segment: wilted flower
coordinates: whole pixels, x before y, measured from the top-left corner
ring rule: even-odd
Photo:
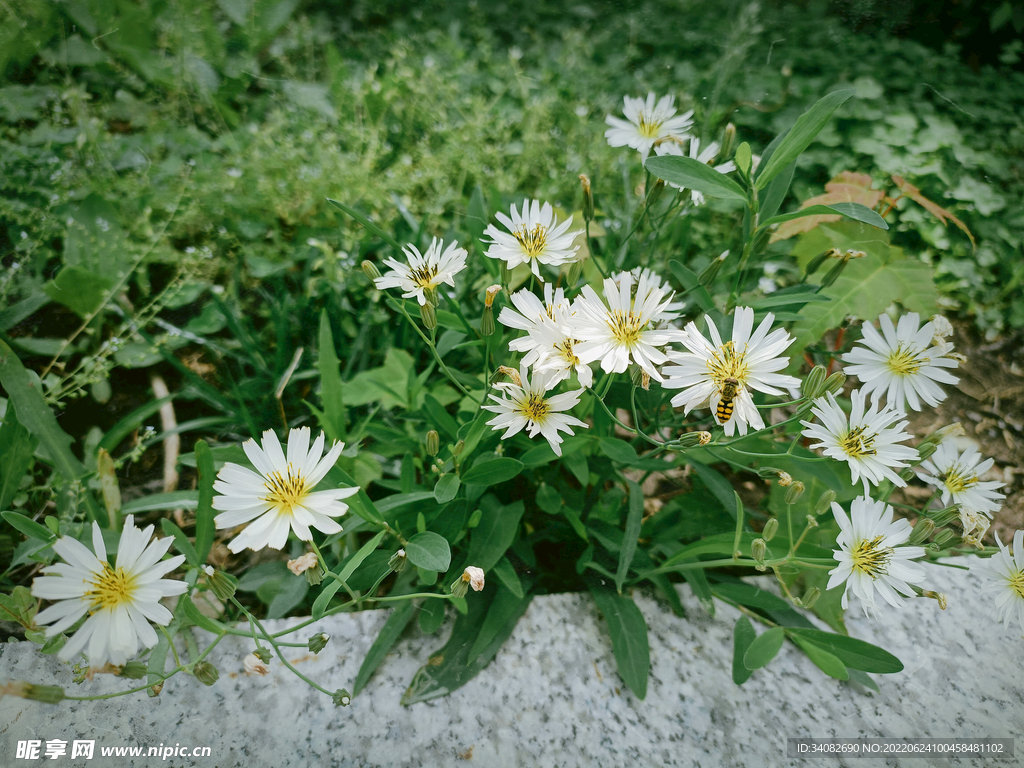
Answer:
[[[312,552],[308,552],[296,559],[290,560],[286,563],[288,568],[294,575],[300,575],[309,569],[317,566],[318,562],[316,554]]]
[[[250,654],[243,658],[243,667],[248,674],[258,674],[262,676],[266,675],[269,671],[268,665],[262,661],[254,654]]]

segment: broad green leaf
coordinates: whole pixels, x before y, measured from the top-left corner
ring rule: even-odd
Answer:
[[[704,163],[692,158],[674,155],[650,156],[645,163],[645,168],[651,173],[669,183],[678,185],[686,189],[697,191],[709,197],[747,202],[747,196],[743,189],[733,180]]]
[[[184,615],[195,625],[205,630],[214,634],[220,634],[224,632],[225,628],[221,623],[201,613],[188,595],[182,596]]]
[[[836,110],[855,93],[852,89],[832,92],[820,100],[798,119],[767,160],[760,165],[754,183],[756,189],[761,190],[774,178],[778,175],[808,147],[828,122]]]
[[[481,505],[483,514],[478,525],[472,532],[467,560],[467,564],[481,568],[486,572],[491,570],[499,561],[511,545],[525,508],[522,500],[508,505]]]
[[[622,542],[615,579],[616,591],[621,594],[623,584],[633,560],[641,528],[644,508],[644,496],[641,487],[635,482],[627,479],[627,484],[629,488],[629,503],[624,535]]]
[[[369,540],[357,551],[355,555],[348,559],[339,575],[341,581],[347,583],[350,578],[355,571],[371,553],[375,551],[385,536],[388,531],[382,530]]]
[[[289,573],[289,577],[281,580],[279,589],[267,605],[267,619],[283,618],[304,600],[309,590],[310,585],[304,577]]]
[[[688,458],[688,463],[692,466],[695,472],[702,482],[721,504],[726,511],[734,518],[736,517],[736,501],[735,492],[732,486],[717,470]]]
[[[34,624],[33,620],[38,606],[38,600],[32,596],[30,590],[23,586],[15,586],[10,595],[0,593],[0,620],[14,622],[30,629]]]
[[[53,300],[69,308],[81,317],[86,318],[102,306],[115,282],[111,279],[86,268],[78,266],[64,266],[55,278],[43,286],[45,293]]]
[[[410,562],[417,567],[438,572],[443,572],[448,570],[451,560],[451,554],[448,541],[438,534],[428,531],[413,535],[408,541],[405,547],[407,557]]]
[[[335,579],[327,578],[320,593],[314,601],[311,611],[311,618],[315,620],[322,618],[330,602],[343,586],[341,581]]]
[[[384,659],[408,624],[415,612],[413,602],[409,600],[398,605],[385,622],[369,650],[360,667],[353,685],[353,696],[357,695],[365,686],[376,669]]]
[[[599,440],[599,447],[602,452],[614,461],[625,464],[632,464],[636,462],[638,457],[635,450],[628,442],[618,439],[606,437],[601,437]]]
[[[34,462],[34,451],[39,441],[18,421],[15,407],[8,407],[4,416],[4,420],[0,427],[0,510],[7,509],[16,496],[22,480]]]
[[[444,504],[453,500],[457,494],[461,485],[460,479],[458,475],[453,473],[448,473],[439,478],[434,488],[433,494],[438,504]]]
[[[792,213],[776,216],[761,223],[758,229],[759,232],[768,227],[808,216],[821,215],[839,215],[886,231],[889,227],[882,217],[872,209],[858,203],[844,203],[840,202],[829,205],[813,205]]]
[[[462,482],[467,485],[473,485],[490,486],[507,481],[517,476],[523,468],[523,463],[515,459],[504,457],[500,457],[481,463],[477,463],[462,475]]]
[[[707,289],[699,283],[699,276],[694,273],[678,261],[672,260],[669,265],[671,271],[676,278],[683,285],[684,289],[680,296],[692,293],[695,300],[700,308],[706,313],[716,309],[713,299]]]
[[[197,509],[199,502],[199,491],[185,490],[187,491],[176,491],[140,497],[123,504],[121,511],[123,516],[151,511],[182,508],[183,509]]]
[[[618,594],[612,590],[591,586],[590,589],[598,608],[607,622],[619,673],[623,680],[639,699],[645,699],[650,666],[650,656],[647,627],[643,615],[630,596]]]
[[[182,530],[168,518],[161,518],[160,523],[164,531],[168,535],[173,536],[175,545],[178,551],[185,556],[187,562],[191,565],[199,567],[202,563],[194,547]]]
[[[816,302],[827,303],[832,299],[817,293],[818,286],[813,285],[799,285],[777,291],[750,303],[755,312],[769,309],[780,306],[796,306]]]
[[[518,598],[522,598],[524,594],[523,588],[519,578],[514,568],[508,558],[503,556],[495,565],[491,571],[498,579],[510,592]]]
[[[470,649],[467,659],[469,663],[489,645],[516,612],[523,599],[523,595],[516,595],[502,586],[496,589],[496,595],[489,609],[478,634]]]
[[[585,489],[589,483],[589,467],[587,457],[581,452],[577,452],[572,454],[565,456],[562,463]]]
[[[422,632],[426,634],[433,634],[442,624],[446,615],[445,610],[448,600],[426,598],[420,606],[419,619],[419,625]]]
[[[537,491],[536,500],[537,506],[545,512],[549,514],[556,514],[560,511],[563,502],[560,494],[557,489],[542,482]]]
[[[343,382],[341,378],[340,365],[326,308],[321,313],[319,333],[319,356],[317,364],[320,376],[321,388],[320,394],[324,417],[322,426],[330,440],[344,440],[346,436],[346,412],[344,402]]]
[[[734,641],[732,665],[732,678],[737,685],[741,685],[748,680],[752,673],[743,663],[745,654],[756,637],[756,633],[749,619],[745,616],[740,616],[734,628]]]
[[[25,516],[19,513],[12,511],[0,512],[0,516],[13,527],[28,537],[37,539],[44,542],[51,542],[56,538],[53,532]]]
[[[828,676],[841,680],[848,680],[850,676],[848,670],[841,660],[821,647],[797,635],[791,635],[792,639],[806,654],[811,661]]]
[[[427,500],[432,500],[436,501],[434,492],[430,491],[423,492],[412,492],[404,494],[394,494],[378,501],[375,505],[377,510],[383,514],[390,512],[401,507]]]
[[[845,666],[871,673],[897,673],[905,668],[898,658],[883,649],[861,640],[847,636],[811,629],[797,629],[787,630],[791,635],[812,643],[837,657]]]
[[[197,483],[198,499],[196,509],[195,538],[195,547],[200,561],[205,562],[213,543],[215,532],[214,511],[212,505],[214,493],[213,486],[216,476],[213,457],[208,444],[203,440],[198,440],[195,447],[198,475]]]
[[[789,190],[795,171],[796,162],[794,160],[782,170],[768,185],[759,199],[760,204],[759,215],[762,222],[775,216],[782,204]],[[768,157],[764,157],[761,162],[767,162]]]
[[[702,568],[689,568],[681,571],[682,575],[701,604],[702,608],[712,617],[716,615],[716,610],[711,589],[706,570]],[[696,560],[690,559],[689,562],[696,562]]]
[[[435,426],[436,426],[453,441],[457,441],[460,426],[435,397],[429,394],[424,397],[424,408]]]
[[[754,670],[764,667],[776,656],[782,645],[785,638],[785,630],[781,627],[775,627],[762,633],[751,643],[743,657],[743,665],[750,670]]]

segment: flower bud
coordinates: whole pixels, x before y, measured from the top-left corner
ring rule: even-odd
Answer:
[[[234,577],[221,571],[217,571],[209,566],[205,566],[204,571],[207,577],[207,582],[217,598],[223,601],[229,600],[234,596],[237,586],[237,579]]]
[[[915,471],[910,467],[906,467],[899,472],[899,477],[905,482],[909,481],[915,477]]]
[[[955,534],[950,529],[943,529],[936,533],[931,543],[937,548],[942,549],[948,546],[954,546],[959,541]]]
[[[338,689],[332,696],[332,700],[335,706],[347,707],[351,701],[351,694],[345,689]]]
[[[774,537],[780,524],[776,518],[771,518],[766,523],[762,533],[762,537],[766,542],[770,542]]]
[[[437,431],[432,429],[427,432],[425,443],[427,453],[431,456],[436,456],[439,451],[439,435]]]
[[[678,447],[683,448],[690,448],[703,443],[701,443],[703,433],[699,432],[689,432],[679,436],[675,442]]]
[[[802,606],[807,609],[811,609],[820,597],[822,591],[817,587],[813,587],[804,594],[801,600]]]
[[[254,656],[265,664],[269,663],[272,657],[272,653],[268,648],[259,647],[250,655]]]
[[[765,570],[764,562],[767,550],[767,544],[764,538],[757,538],[752,542],[751,549],[752,558],[755,561],[757,570],[761,571]]]
[[[453,458],[458,457],[462,452],[465,446],[465,440],[460,439],[454,446],[451,451]]]
[[[925,442],[918,446],[919,458],[917,464],[924,461],[934,454],[937,449],[937,445],[930,442]]]
[[[420,306],[421,319],[425,328],[432,330],[437,327],[437,320],[434,306],[429,300],[426,303]]]
[[[763,466],[756,471],[761,479],[773,479],[783,474],[783,471],[777,468],[768,466]]]
[[[702,272],[698,278],[698,283],[702,286],[710,285],[714,281],[724,262],[729,257],[729,252],[727,249],[718,257],[713,260]]]
[[[954,520],[959,518],[961,507],[958,503],[950,506],[933,513],[929,515],[930,518],[938,528],[949,524]]]
[[[805,516],[806,525],[811,529],[819,527],[819,523],[814,515],[809,514]]]
[[[423,293],[424,297],[427,303],[436,308],[439,304],[439,297],[436,287],[425,287]]]
[[[921,518],[916,522],[908,539],[906,544],[917,546],[922,545],[929,539],[936,529],[935,523],[930,518]]]
[[[133,679],[140,679],[148,674],[148,663],[136,660],[128,662],[119,669],[118,676]]]
[[[820,282],[820,287],[824,288],[828,287],[835,282],[844,269],[847,262],[845,258],[836,263]]]
[[[317,586],[323,582],[324,572],[319,563],[317,563],[311,568],[305,570],[304,575],[307,582],[310,586]]]
[[[734,162],[741,175],[748,178],[751,165],[751,150],[748,143],[744,142],[737,147],[734,158]]]
[[[374,282],[381,277],[381,273],[375,264],[368,260],[364,260],[361,264],[362,270],[367,277],[369,279]]]
[[[10,684],[7,691],[0,689],[0,692],[13,694],[29,700],[34,700],[50,704],[57,704],[65,698],[65,694],[63,688],[56,686],[36,685],[29,683],[23,683],[19,682]],[[18,690],[10,690],[10,688],[14,688]]]
[[[792,477],[786,472],[782,471],[778,473],[778,479],[777,484],[781,487],[788,487],[792,485],[793,481]]]
[[[804,484],[800,481],[795,481],[786,489],[785,500],[786,505],[792,505],[796,503],[802,495],[805,489]]]
[[[641,387],[643,370],[638,365],[632,364],[629,367],[629,372],[632,383],[634,387]]]
[[[406,566],[408,562],[406,553],[404,549],[398,549],[389,560],[388,565],[392,572],[400,573]]]
[[[830,248],[815,256],[808,264],[805,271],[805,277],[815,273],[827,259],[841,257],[841,253],[836,248]]]
[[[824,491],[816,502],[814,511],[815,515],[821,515],[830,510],[831,508],[831,504],[836,500],[836,493],[830,489],[825,491]]]
[[[655,205],[661,197],[665,187],[665,183],[663,179],[658,178],[653,186],[648,192],[646,202],[648,207],[651,207]]]
[[[821,365],[816,365],[808,374],[801,385],[801,394],[806,398],[812,400],[821,396],[824,392],[824,383],[826,376],[826,368]]]
[[[582,259],[578,259],[571,263],[567,276],[567,288],[573,288],[579,281],[582,275],[583,269],[583,263]]]
[[[198,661],[193,668],[193,676],[202,683],[207,686],[212,686],[219,678],[219,673],[215,666],[209,662],[205,661]]]
[[[579,178],[581,182],[583,193],[583,204],[582,211],[585,222],[589,222],[593,220],[595,210],[591,184],[588,176],[584,174],[580,174]]]
[[[730,122],[726,125],[721,144],[720,157],[724,159],[729,158],[736,140],[737,130],[734,124]]]
[[[846,374],[840,371],[837,371],[826,378],[824,384],[824,391],[834,395],[840,392],[845,384],[846,378]]]
[[[310,651],[315,654],[319,654],[327,645],[330,639],[329,635],[320,631],[310,636],[307,644]]]

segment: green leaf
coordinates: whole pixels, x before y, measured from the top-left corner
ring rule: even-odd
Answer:
[[[692,293],[698,305],[705,312],[715,311],[715,304],[710,294],[704,286],[700,285],[698,276],[678,261],[672,260],[669,265],[673,274],[685,289],[680,295]]]
[[[769,184],[759,199],[760,205],[759,214],[762,221],[769,219],[775,216],[785,199],[791,185],[797,163],[793,161],[782,170]],[[761,162],[767,162],[768,157],[764,157]]]
[[[518,475],[523,468],[523,463],[515,459],[504,457],[499,457],[482,463],[478,462],[470,469],[463,474],[462,478],[463,484],[470,485],[490,486],[510,480]]]
[[[735,492],[732,486],[718,471],[689,458],[688,463],[692,466],[695,472],[702,482],[721,504],[726,511],[735,519],[736,515],[736,499]]]
[[[756,312],[780,306],[796,306],[815,302],[826,303],[831,301],[830,297],[816,293],[818,287],[814,285],[799,285],[777,291],[770,294],[749,304]]]
[[[0,427],[0,510],[6,509],[17,495],[22,479],[34,463],[34,452],[39,441],[18,421],[15,407],[8,407],[4,416],[4,420]]]
[[[19,513],[12,511],[0,512],[1,517],[16,529],[28,537],[36,539],[45,542],[52,542],[56,537],[50,530]]]
[[[714,617],[716,612],[715,604],[713,598],[713,594],[707,576],[707,571],[703,568],[688,568],[681,571],[682,575],[701,604],[702,608],[707,612],[709,616]],[[688,559],[683,562],[698,562],[694,559]]]
[[[319,335],[319,355],[317,366],[320,374],[321,390],[320,394],[324,417],[322,426],[330,440],[344,440],[346,435],[346,419],[347,415],[344,403],[344,392],[340,369],[340,362],[337,355],[329,320],[326,309],[321,312]]]
[[[841,680],[848,680],[850,676],[846,667],[840,659],[817,645],[797,635],[791,635],[792,639],[806,654],[811,661],[828,676]]]
[[[461,485],[461,481],[458,475],[453,473],[448,473],[439,478],[434,488],[433,495],[438,504],[444,504],[453,500],[457,494]]]
[[[37,610],[38,602],[31,594],[30,590],[23,586],[15,586],[10,595],[0,593],[0,620],[15,622],[27,628],[31,628],[34,624],[33,620]]]
[[[111,528],[115,530],[121,529],[118,517],[122,504],[120,490],[116,474],[115,466],[112,458],[106,449],[99,448],[97,458],[97,473],[105,506],[109,515],[109,519],[112,523]]]
[[[581,452],[577,452],[572,454],[565,456],[562,463],[585,489],[589,483],[589,468],[586,456]]]
[[[411,537],[405,547],[407,558],[414,565],[421,568],[438,572],[443,572],[448,570],[451,560],[451,554],[448,541],[438,534],[426,530]]]
[[[215,532],[214,512],[212,504],[214,494],[213,485],[216,478],[213,456],[207,443],[203,440],[198,440],[195,445],[195,451],[198,472],[197,487],[199,497],[196,509],[195,538],[195,547],[200,561],[205,562],[213,543]]]
[[[195,625],[205,630],[214,634],[223,634],[226,628],[219,622],[201,613],[198,608],[194,604],[189,596],[184,595],[180,598],[183,602],[183,607],[184,615]]]
[[[644,496],[641,487],[635,482],[631,480],[626,480],[629,491],[629,506],[625,528],[615,579],[616,591],[621,594],[622,587],[632,563],[641,529],[644,507]]]
[[[622,440],[602,436],[599,440],[599,447],[602,452],[614,461],[625,464],[634,464],[638,459],[635,449],[628,443]]]
[[[368,556],[376,550],[380,543],[384,538],[387,532],[386,530],[382,530],[368,541],[357,551],[355,555],[349,558],[339,575],[341,581],[347,583],[352,575]]]
[[[392,511],[401,507],[427,500],[435,500],[434,492],[430,491],[414,492],[402,494],[394,494],[376,502],[376,509],[382,514]]]
[[[327,198],[327,201],[357,221],[372,233],[387,243],[397,251],[401,251],[401,247],[396,240],[386,233],[366,216],[347,205],[336,200]]]
[[[167,535],[173,536],[175,545],[179,552],[185,556],[187,562],[191,565],[198,567],[203,565],[194,547],[180,528],[167,518],[162,518],[160,521],[161,526]]]
[[[813,215],[839,215],[887,231],[888,225],[878,213],[864,205],[857,203],[840,203],[827,205],[813,205],[795,212],[774,217],[762,222],[758,228],[758,232],[770,226]]]
[[[445,600],[426,598],[420,606],[419,619],[419,625],[422,632],[426,634],[434,634],[444,621],[446,613],[445,609],[448,601]]]
[[[645,163],[646,170],[669,183],[699,192],[709,197],[747,202],[747,196],[743,189],[733,180],[704,163],[692,158],[674,155],[650,156]]]
[[[523,595],[517,595],[506,589],[499,587],[478,634],[471,647],[467,658],[470,662],[490,644],[515,613],[523,599]]]
[[[778,175],[808,147],[828,122],[836,110],[855,93],[852,89],[833,92],[821,99],[799,118],[767,160],[760,165],[754,184],[756,189],[761,190],[774,178]]]
[[[370,648],[360,667],[353,685],[353,696],[358,695],[368,682],[373,673],[382,662],[391,648],[398,639],[415,613],[413,602],[409,600],[400,604],[388,617]]]
[[[541,483],[537,490],[536,501],[538,507],[548,514],[557,514],[561,509],[563,501],[560,494],[557,489],[545,483]]]
[[[803,629],[796,628],[787,630],[794,638],[798,637],[819,647],[837,657],[845,666],[871,673],[897,673],[905,668],[898,658],[883,649],[861,640],[855,638],[814,629]]]
[[[424,398],[424,408],[434,424],[444,433],[454,441],[458,440],[458,435],[460,428],[459,424],[454,419],[434,396],[427,394]]]
[[[743,583],[732,583],[725,582],[716,584],[711,587],[713,594],[728,601],[753,608],[759,608],[767,610],[787,610],[791,607],[786,601],[771,593],[751,585]]]
[[[467,564],[478,567],[487,572],[493,568],[512,544],[519,522],[526,508],[521,500],[509,505],[491,505],[485,510],[486,504],[481,507],[483,514],[479,523],[472,533],[467,560]]]
[[[200,491],[185,490],[144,496],[130,501],[123,504],[121,511],[123,516],[151,511],[181,508],[186,509],[198,509]]]
[[[282,618],[304,601],[310,586],[305,577],[289,574],[288,578],[282,579],[279,583],[279,589],[267,605],[267,619],[273,619]]]
[[[645,699],[650,666],[650,656],[647,627],[643,616],[631,597],[619,594],[611,590],[593,586],[589,588],[598,608],[607,621],[619,673],[623,680],[639,699]]]
[[[320,593],[314,601],[311,611],[311,617],[314,621],[322,618],[330,602],[336,594],[343,586],[341,581],[334,579],[330,579],[324,583]]]
[[[64,266],[55,278],[43,286],[43,291],[53,300],[69,308],[81,317],[86,318],[102,306],[114,284],[113,280],[84,267],[76,266]]]
[[[782,645],[785,638],[785,630],[781,627],[774,627],[761,634],[752,641],[743,657],[743,665],[750,670],[754,670],[764,667],[776,656]]]
[[[502,585],[518,598],[522,598],[524,594],[523,588],[519,578],[507,557],[502,557],[493,567],[492,572],[498,579]]]
[[[734,644],[732,666],[732,678],[737,685],[741,685],[748,680],[752,673],[743,663],[744,656],[757,636],[750,621],[746,616],[740,616],[734,628]]]

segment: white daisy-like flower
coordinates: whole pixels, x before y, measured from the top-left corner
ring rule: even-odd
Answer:
[[[928,474],[921,474],[920,478],[942,491],[942,503],[948,506],[952,502],[960,505],[967,510],[984,514],[990,517],[1001,508],[1005,495],[997,491],[1006,484],[998,481],[983,481],[979,480],[993,467],[994,458],[983,459],[974,446],[968,446],[962,453],[958,452],[954,440],[945,440],[936,447],[935,453],[920,465]]]
[[[899,607],[903,601],[900,596],[913,597],[915,593],[910,585],[919,583],[926,575],[924,567],[911,561],[926,555],[922,546],[903,546],[910,536],[913,529],[906,519],[894,520],[893,508],[884,502],[861,496],[853,500],[849,518],[838,503],[832,502],[832,511],[841,531],[836,542],[840,549],[832,551],[839,566],[829,572],[830,578],[825,589],[831,589],[846,581],[846,587],[841,602],[843,609],[847,609],[850,592],[860,598],[867,614],[875,614],[878,609],[873,596],[877,592],[890,606]]]
[[[911,438],[905,430],[905,414],[888,406],[880,411],[877,403],[872,401],[869,409],[865,409],[865,394],[857,389],[851,393],[852,408],[849,419],[830,392],[815,400],[811,412],[823,423],[801,422],[806,428],[802,434],[808,438],[818,440],[811,448],[822,448],[825,455],[848,463],[854,485],[862,479],[865,495],[869,493],[869,483],[877,485],[885,478],[900,488],[907,484],[893,469],[906,467],[908,462],[918,458],[917,449],[898,444]]]
[[[573,436],[572,426],[587,428],[587,423],[564,412],[578,404],[580,396],[584,390],[580,389],[548,397],[547,393],[556,383],[555,372],[535,370],[531,380],[525,365],[520,365],[519,382],[504,382],[496,384],[505,397],[489,396],[496,404],[482,406],[483,409],[499,414],[486,423],[494,430],[505,429],[502,439],[507,439],[526,428],[531,439],[539,433],[546,438],[555,454],[561,456],[562,431]]]
[[[574,333],[580,342],[574,345],[575,353],[584,364],[599,360],[605,373],[620,373],[625,371],[631,358],[643,371],[660,383],[663,379],[655,367],[669,359],[658,347],[663,347],[673,341],[683,341],[687,335],[685,331],[669,328],[654,328],[654,318],[670,308],[672,295],[660,286],[660,280],[653,272],[644,271],[633,292],[633,275],[624,272],[604,280],[604,294],[607,306],[590,285],[584,285],[581,294],[574,303],[575,316]]]
[[[922,409],[921,401],[930,406],[936,406],[947,397],[938,383],[955,384],[960,380],[943,369],[958,367],[958,361],[946,356],[953,348],[947,343],[931,346],[937,330],[933,321],[920,326],[919,314],[911,312],[901,317],[895,327],[888,315],[882,314],[879,318],[882,334],[869,323],[862,324],[863,344],[842,356],[846,373],[857,376],[864,384],[864,394],[885,393],[887,404],[902,410],[907,405],[916,412]]]
[[[987,582],[982,588],[984,592],[993,594],[1004,625],[1016,618],[1024,632],[1024,530],[1017,530],[1014,535],[1012,551],[1005,547],[997,535],[996,540],[1000,550],[990,558],[977,561],[970,566],[971,572],[981,575]]]
[[[801,384],[797,378],[777,372],[788,366],[789,359],[781,354],[794,340],[784,329],[770,330],[775,316],[769,312],[752,334],[754,311],[751,307],[736,307],[733,320],[732,338],[724,343],[712,319],[706,318],[710,341],[691,323],[686,326],[686,337],[683,341],[689,352],[669,352],[669,358],[678,365],[666,365],[663,370],[666,377],[663,386],[670,389],[683,389],[670,400],[673,406],[684,406],[684,415],[705,403],[710,407],[717,423],[731,436],[737,431],[744,436],[750,425],[756,430],[764,428],[764,422],[752,399],[751,390],[773,395],[782,395],[786,389],[795,394]]]
[[[253,438],[243,443],[243,449],[258,473],[234,463],[226,463],[219,473],[213,488],[221,494],[213,499],[213,508],[222,511],[215,519],[217,530],[250,523],[227,547],[235,554],[247,547],[255,551],[268,547],[279,550],[283,548],[292,529],[303,542],[312,540],[311,527],[329,535],[343,529],[333,518],[343,515],[349,507],[340,500],[356,494],[359,487],[312,491],[335,464],[344,447],[339,441],[324,455],[325,436],[322,431],[310,449],[310,428],[302,427],[289,431],[286,457],[277,435],[270,429],[262,434],[262,449]]]
[[[421,306],[431,300],[431,304],[436,304],[436,291],[440,285],[445,284],[455,287],[454,276],[466,267],[467,251],[454,241],[445,248],[443,240],[433,238],[425,254],[421,254],[414,245],[405,245],[403,250],[409,261],[406,265],[393,258],[385,259],[384,264],[391,268],[390,272],[374,279],[375,286],[379,289],[398,288],[403,291],[403,298],[415,297]]]
[[[652,148],[662,142],[673,139],[680,140],[689,137],[685,130],[693,124],[692,110],[677,116],[673,96],[667,95],[656,102],[655,94],[651,91],[646,99],[625,97],[623,110],[626,120],[610,115],[606,117],[606,122],[610,127],[604,134],[611,147],[629,146],[640,151],[642,161],[646,160]]]
[[[523,200],[522,213],[512,204],[510,211],[511,218],[498,211],[496,218],[508,231],[504,232],[492,224],[484,232],[491,240],[483,242],[488,243],[487,256],[505,261],[509,271],[521,264],[528,264],[533,274],[542,280],[538,264],[542,263],[556,268],[575,260],[579,246],[572,243],[584,230],[568,232],[574,220],[572,216],[556,225],[552,206],[546,202],[542,206],[539,200]]]
[[[651,270],[641,267],[637,267],[629,272],[632,279],[632,285],[631,290],[635,290],[642,280],[671,296],[673,292],[671,286],[666,282],[662,282],[661,278]],[[658,327],[664,327],[680,317],[687,302],[680,301],[667,304],[663,309],[652,316],[651,321]],[[613,276],[617,281],[621,281],[622,276],[627,273],[623,272]]]
[[[184,562],[182,554],[161,561],[173,541],[171,536],[151,541],[155,526],[150,525],[141,531],[135,527],[133,515],[125,518],[113,568],[109,563],[100,527],[94,521],[92,531],[93,552],[74,538],[62,537],[53,544],[53,550],[66,562],[50,565],[42,570],[47,576],[34,579],[31,591],[33,596],[56,602],[35,616],[36,624],[50,624],[45,636],[52,637],[72,626],[88,612],[89,617],[58,653],[59,659],[67,661],[86,650],[91,669],[100,669],[108,663],[122,666],[138,654],[140,643],[145,649],[156,645],[158,638],[149,621],[165,627],[173,618],[171,612],[159,602],[162,598],[184,593],[187,589],[186,582],[161,578]]]
[[[532,366],[540,356],[542,343],[535,336],[534,332],[544,323],[553,319],[557,308],[569,311],[570,303],[565,299],[563,288],[554,289],[549,282],[544,285],[545,299],[543,303],[529,290],[524,288],[512,294],[510,298],[515,308],[503,307],[498,317],[499,322],[508,327],[524,331],[528,334],[509,343],[509,350],[525,354],[523,361],[525,365]]]
[[[551,318],[544,316],[536,326],[529,331],[530,337],[536,344],[537,357],[534,363],[535,370],[555,373],[553,381],[557,382],[569,378],[574,371],[580,384],[586,388],[593,385],[593,371],[587,363],[582,362],[574,350],[579,341],[575,336],[575,321],[574,312],[566,306],[559,305],[554,308]],[[522,362],[527,363],[527,357]]]
[[[688,154],[689,158],[710,166],[719,173],[726,174],[736,170],[735,164],[732,160],[714,166],[714,161],[721,147],[718,142],[712,142],[701,151],[699,138],[693,137],[689,139]],[[659,156],[670,155],[685,156],[679,143],[670,140],[662,142],[655,147],[655,153]],[[691,199],[694,205],[702,205],[705,201],[704,195],[696,190],[691,190]],[[682,190],[683,186],[672,183],[668,184],[674,188]]]

